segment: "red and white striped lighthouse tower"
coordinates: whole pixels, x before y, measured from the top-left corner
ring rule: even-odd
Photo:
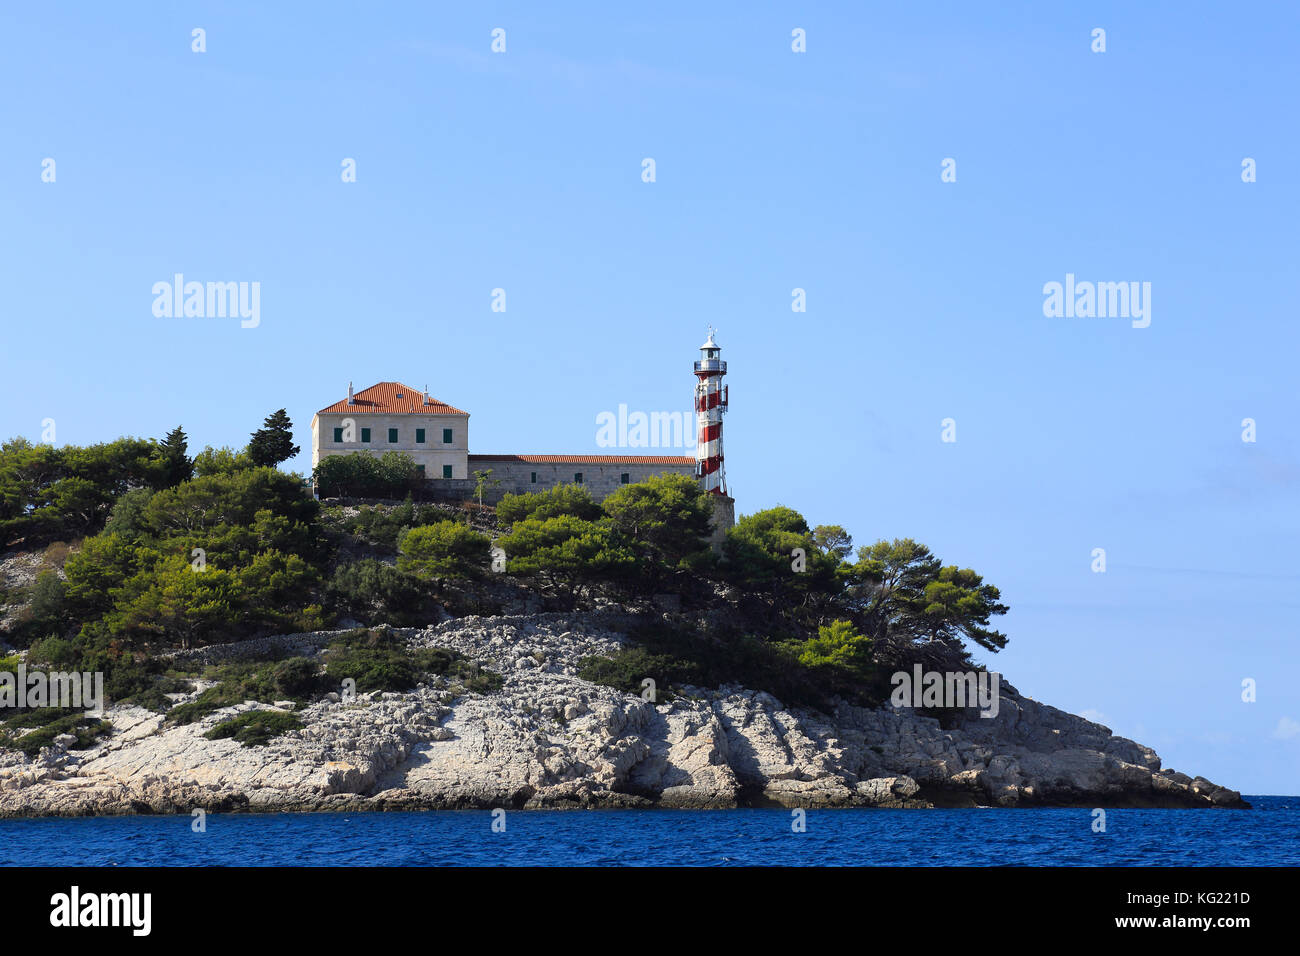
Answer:
[[[700,347],[702,358],[694,363],[694,370],[697,380],[695,395],[695,408],[697,419],[696,475],[706,492],[724,496],[728,495],[725,478],[722,434],[723,416],[728,407],[727,387],[721,384],[726,372],[726,362],[720,359],[720,346],[715,342],[714,331],[710,326],[708,340]]]

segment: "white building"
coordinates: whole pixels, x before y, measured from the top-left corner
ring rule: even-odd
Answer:
[[[381,382],[354,394],[350,383],[347,397],[318,411],[312,419],[312,467],[329,455],[365,452],[378,456],[390,450],[410,455],[425,477],[432,479],[468,479],[468,413],[432,398],[424,391],[416,390],[397,382]]]

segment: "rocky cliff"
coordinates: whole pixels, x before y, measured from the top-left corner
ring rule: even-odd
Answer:
[[[740,806],[833,807],[1026,806],[1030,805],[1244,807],[1237,792],[1164,769],[1156,753],[1101,726],[1021,696],[1004,682],[997,718],[965,720],[952,730],[912,710],[864,709],[843,705],[825,713],[790,707],[764,693],[737,687],[689,689],[687,695],[656,704],[578,678],[578,662],[587,655],[612,653],[625,641],[614,621],[595,615],[535,615],[455,619],[427,629],[400,631],[413,645],[451,647],[503,673],[506,683],[498,693],[455,695],[440,678],[407,694],[375,694],[317,703],[298,711],[304,726],[257,748],[202,736],[214,724],[258,703],[229,707],[189,726],[171,726],[157,713],[121,704],[106,711],[114,732],[90,750],[68,751],[58,742],[32,759],[14,751],[0,754],[0,816],[89,815],[143,812],[482,808],[663,807],[718,808]],[[280,639],[298,653],[325,643],[328,634]],[[266,650],[265,640],[221,649],[221,656]]]

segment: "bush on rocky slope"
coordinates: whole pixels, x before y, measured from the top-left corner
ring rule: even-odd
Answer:
[[[429,675],[455,677],[468,691],[484,693],[499,689],[502,682],[501,676],[481,668],[477,663],[452,650],[444,648],[410,648],[406,642],[385,630],[358,630],[343,636],[326,649],[326,674],[333,685],[338,686],[345,680],[354,680],[357,692],[378,691],[402,692],[410,690]]]
[[[19,750],[30,756],[35,756],[41,749],[52,745],[55,739],[63,735],[71,735],[76,739],[66,746],[70,750],[85,749],[93,744],[97,739],[110,733],[112,728],[108,722],[98,718],[89,717],[82,711],[53,708],[39,708],[20,712],[9,717],[0,726],[0,748]]]
[[[413,575],[373,558],[339,565],[326,586],[326,605],[331,611],[366,624],[390,623],[401,626],[419,626],[437,617],[437,605],[430,585]]]
[[[303,727],[302,721],[292,714],[280,711],[260,710],[252,710],[240,714],[216,725],[203,736],[209,739],[233,738],[246,747],[263,746],[273,738]]]
[[[329,683],[320,673],[319,663],[307,658],[292,657],[280,661],[236,662],[209,669],[205,677],[218,680],[215,685],[206,689],[192,701],[173,707],[167,715],[169,721],[178,724],[192,723],[217,710],[251,700],[266,703],[287,699],[302,705],[328,689]]]

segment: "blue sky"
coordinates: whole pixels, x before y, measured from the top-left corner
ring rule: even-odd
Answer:
[[[0,17],[0,262],[6,293],[4,434],[39,438],[43,418],[55,419],[59,444],[187,429],[193,445],[242,445],[268,412],[287,407],[308,460],[310,415],[356,386],[398,379],[471,412],[472,452],[595,452],[595,415],[609,409],[688,410],[696,349],[713,323],[730,365],[726,471],[743,513],[780,503],[849,528],[858,543],[909,535],[1003,588],[1011,646],[991,662],[1023,693],[1096,719],[1157,749],[1168,765],[1252,793],[1300,793],[1300,664],[1295,621],[1300,599],[1295,315],[1298,7],[1276,4],[1245,13],[1207,4],[710,4],[666,3],[612,10],[607,4],[217,4],[7,5]],[[260,326],[222,318],[156,319],[151,287],[178,272],[193,280],[260,282]],[[1070,273],[1082,280],[1151,282],[1151,323],[1043,316],[1043,286]],[[1258,681],[1258,702],[1241,702],[1244,678]],[[506,289],[507,312],[490,311],[492,289]],[[806,289],[807,312],[791,312],[792,289]],[[806,30],[807,53],[791,52],[793,28]],[[1256,160],[1258,182],[1242,183],[1243,158]],[[492,29],[506,30],[506,53],[490,51]],[[956,160],[957,182],[940,182],[943,159]],[[1257,442],[1241,441],[1243,418],[1257,421]],[[206,53],[191,52],[193,28],[206,30]],[[356,160],[357,182],[341,182],[343,159]],[[955,419],[957,441],[941,442],[942,419]],[[1106,573],[1090,570],[1096,547],[1107,549]],[[56,182],[41,182],[43,159],[55,159]],[[1106,29],[1106,52],[1091,51],[1095,27]],[[656,160],[656,182],[641,181],[644,158]]]

